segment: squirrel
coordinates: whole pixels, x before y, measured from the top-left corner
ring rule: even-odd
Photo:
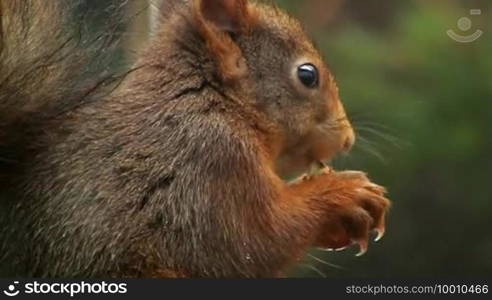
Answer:
[[[363,171],[336,171],[321,164],[340,152],[349,152],[355,141],[355,134],[341,101],[335,79],[299,21],[271,4],[246,0],[167,0],[161,9],[162,21],[150,42],[138,55],[132,67],[120,73],[109,73],[108,57],[114,54],[111,34],[101,34],[98,39],[89,41],[68,30],[70,20],[65,1],[20,1],[0,0],[0,196],[3,213],[0,222],[1,263],[15,275],[42,277],[281,277],[312,247],[336,249],[358,244],[362,254],[367,250],[369,235],[376,230],[381,238],[385,230],[385,215],[390,205],[385,188],[372,182]],[[308,170],[319,165],[319,172],[306,174],[290,182],[282,179]]]

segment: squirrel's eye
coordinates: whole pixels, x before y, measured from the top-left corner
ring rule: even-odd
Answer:
[[[299,79],[305,86],[309,88],[313,88],[317,86],[319,81],[318,75],[318,71],[316,67],[312,64],[308,63],[302,65],[298,67],[298,75]]]

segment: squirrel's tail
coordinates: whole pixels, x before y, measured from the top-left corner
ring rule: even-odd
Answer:
[[[60,51],[65,49],[56,49],[61,47],[62,31],[59,1],[22,1],[0,0],[0,103],[1,125],[4,127],[27,112],[36,110],[47,102],[46,95],[55,95],[65,72],[67,62],[62,59]]]
[[[19,147],[27,147],[30,140],[29,133],[47,119],[52,119],[81,105],[86,101],[90,101],[101,97],[101,93],[106,93],[120,77],[110,68],[118,55],[118,32],[123,29],[122,5],[116,4],[112,7],[99,8],[87,13],[88,4],[95,5],[85,0],[72,1],[54,0],[0,0],[0,177],[3,165],[16,161],[15,154],[19,152]],[[97,29],[89,24],[99,23]]]

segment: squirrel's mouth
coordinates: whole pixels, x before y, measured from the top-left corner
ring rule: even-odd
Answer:
[[[342,151],[315,151],[311,144],[311,147],[303,149],[305,151],[297,151],[293,150],[280,156],[277,160],[276,165],[276,171],[282,178],[289,178],[303,174],[314,175],[318,174],[329,166],[332,159]]]
[[[350,130],[338,132],[317,130],[312,132],[310,135],[303,139],[298,143],[286,149],[277,160],[277,172],[281,177],[288,178],[292,176],[307,173],[311,175],[317,174],[322,170],[329,166],[331,160],[340,153],[347,153],[350,149],[355,139],[351,127]]]
[[[318,125],[313,128],[306,134],[300,138],[294,140],[294,142],[287,145],[280,154],[276,162],[276,170],[279,175],[284,178],[288,178],[305,173],[311,174],[317,174],[321,170],[326,168],[334,157],[341,153],[346,153],[350,151],[355,141],[355,135],[353,130],[349,123],[340,125],[335,128],[329,121]]]

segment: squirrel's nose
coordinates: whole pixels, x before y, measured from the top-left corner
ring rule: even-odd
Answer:
[[[349,152],[352,148],[355,143],[355,134],[353,130],[354,129],[350,129],[349,132],[345,138],[344,143],[343,141],[342,151],[345,152]]]

